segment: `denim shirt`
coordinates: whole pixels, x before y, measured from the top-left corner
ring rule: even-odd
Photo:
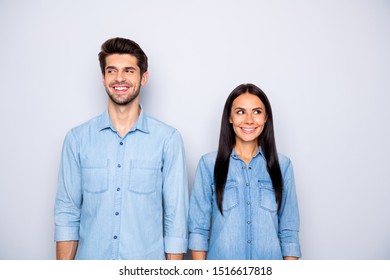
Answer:
[[[144,114],[142,109],[140,116],[131,130],[122,139],[111,123],[108,111],[73,129],[68,133],[64,141],[55,206],[55,241],[78,240],[76,259],[165,259],[165,253],[183,253],[187,251],[188,238],[187,225],[188,203],[188,180],[182,139],[177,130],[159,121]]]
[[[208,251],[206,259],[281,259],[285,256],[301,257],[298,233],[299,229],[299,216],[292,165],[288,158],[279,154],[279,162],[284,180],[281,210],[277,212],[277,205],[270,177],[266,165],[266,161],[260,148],[247,166],[233,150],[230,159],[227,181],[225,187],[223,199],[223,216],[217,207],[213,172],[216,156],[216,152],[202,156],[199,162],[191,195],[189,215],[189,249],[201,251]]]

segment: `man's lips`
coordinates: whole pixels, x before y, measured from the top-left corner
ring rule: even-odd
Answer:
[[[127,91],[130,87],[130,85],[124,84],[114,84],[110,86],[117,92],[122,92]]]
[[[129,87],[125,86],[116,86],[118,87],[112,87],[116,90],[121,91],[127,90]]]

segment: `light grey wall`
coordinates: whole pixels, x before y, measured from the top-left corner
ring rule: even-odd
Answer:
[[[304,259],[390,259],[390,178],[390,125],[390,2],[377,0],[311,0],[281,1],[240,0],[154,1],[138,0],[88,1],[0,0],[0,78],[1,90],[0,117],[2,121],[0,143],[0,259],[53,259],[55,255],[53,236],[53,208],[61,147],[66,131],[100,113],[106,107],[106,95],[102,86],[97,57],[101,43],[110,37],[119,36],[132,38],[143,47],[150,59],[150,81],[142,92],[142,103],[148,113],[178,128],[184,138],[191,184],[199,156],[217,148],[220,117],[225,99],[233,88],[243,82],[254,82],[267,93],[273,107],[278,150],[291,158],[294,166],[301,213],[301,240]]]

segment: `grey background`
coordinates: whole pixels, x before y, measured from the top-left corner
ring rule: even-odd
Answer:
[[[142,89],[142,103],[146,112],[178,128],[184,139],[191,185],[200,155],[217,149],[220,119],[226,97],[236,85],[246,82],[255,83],[267,93],[273,107],[278,151],[289,156],[294,165],[301,216],[301,240],[303,259],[390,259],[390,205],[389,201],[390,115],[390,2],[377,0],[328,0],[264,1],[246,0],[148,1],[144,0],[124,1],[44,1],[0,0],[0,78],[1,92],[0,117],[2,121],[0,141],[0,259],[54,259],[55,247],[53,240],[53,209],[60,155],[63,138],[68,130],[105,110],[107,97],[102,85],[97,56],[101,43],[111,37],[120,36],[134,39],[146,51],[150,61],[150,77],[148,85]]]

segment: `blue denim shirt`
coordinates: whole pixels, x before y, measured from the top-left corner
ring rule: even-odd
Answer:
[[[285,256],[301,256],[298,234],[299,228],[299,216],[292,165],[289,159],[282,155],[278,155],[284,183],[283,199],[281,209],[277,212],[277,205],[270,177],[267,171],[266,161],[259,147],[258,153],[253,157],[248,166],[239,157],[233,150],[231,155],[227,180],[225,187],[223,201],[223,217],[216,204],[214,180],[213,176],[216,153],[211,153],[203,156],[199,162],[191,195],[189,215],[189,249],[203,251],[208,251],[206,259],[281,259]]]
[[[122,139],[112,125],[107,110],[101,115],[71,130],[67,135],[64,142],[58,182],[58,188],[55,205],[55,241],[79,240],[76,259],[165,259],[165,253],[183,253],[187,251],[188,238],[187,225],[188,203],[188,182],[184,150],[181,137],[177,130],[159,121],[144,114],[142,109],[140,116],[131,130]]]

